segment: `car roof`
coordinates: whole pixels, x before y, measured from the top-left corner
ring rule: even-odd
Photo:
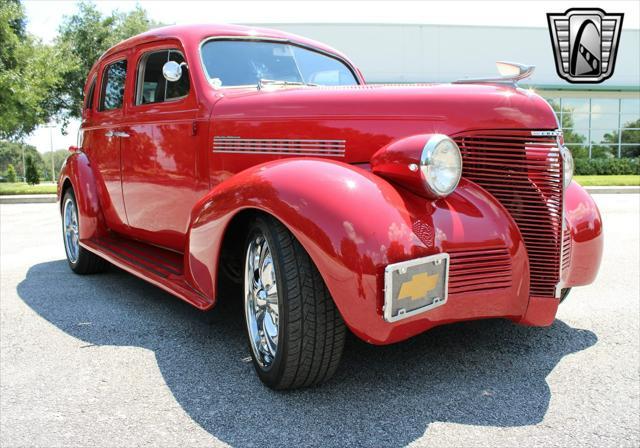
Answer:
[[[127,39],[108,49],[99,59],[96,64],[105,58],[119,51],[150,42],[167,39],[177,39],[184,45],[193,44],[198,45],[205,39],[212,37],[243,37],[259,39],[275,39],[284,40],[315,48],[338,56],[348,61],[347,57],[340,52],[322,43],[290,33],[266,28],[226,24],[193,24],[191,25],[175,25],[157,28],[153,29]]]

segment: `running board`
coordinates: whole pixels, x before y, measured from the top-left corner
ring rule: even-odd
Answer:
[[[200,309],[210,309],[214,301],[207,298],[192,287],[186,280],[184,274],[184,262],[183,255],[172,251],[118,236],[113,234],[106,237],[95,238],[79,241],[82,246],[100,256],[116,266],[134,275],[155,285]]]

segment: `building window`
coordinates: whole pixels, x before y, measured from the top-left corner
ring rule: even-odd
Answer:
[[[602,158],[625,157],[640,157],[640,98],[572,98],[556,97],[547,99],[556,113],[564,134],[565,143],[572,151],[575,158]]]

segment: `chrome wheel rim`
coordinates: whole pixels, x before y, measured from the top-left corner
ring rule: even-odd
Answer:
[[[65,248],[68,259],[72,263],[76,263],[78,258],[79,250],[79,235],[77,214],[75,204],[71,198],[67,198],[64,205],[63,212],[63,228]]]
[[[276,357],[278,345],[279,323],[278,295],[275,269],[269,245],[263,235],[259,234],[255,236],[249,244],[246,252],[244,289],[245,295],[245,313],[249,339],[255,358],[262,368],[269,368]]]

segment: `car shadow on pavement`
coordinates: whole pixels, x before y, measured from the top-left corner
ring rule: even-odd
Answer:
[[[249,355],[238,306],[222,306],[205,317],[203,313],[145,282],[115,268],[104,274],[91,276],[78,276],[71,273],[64,260],[39,264],[31,267],[17,289],[22,300],[42,317],[71,336],[95,345],[140,346],[154,351],[160,371],[177,402],[203,428],[217,438],[233,446],[261,445],[265,446],[317,445],[403,446],[424,435],[430,423],[441,422],[502,427],[532,425],[542,421],[550,403],[550,390],[545,379],[563,357],[594,345],[598,339],[593,332],[572,328],[558,320],[549,328],[528,328],[500,320],[472,322],[441,327],[405,342],[385,347],[371,346],[352,337],[348,340],[341,366],[333,379],[320,387],[301,391],[273,392],[261,384],[247,359]]]

